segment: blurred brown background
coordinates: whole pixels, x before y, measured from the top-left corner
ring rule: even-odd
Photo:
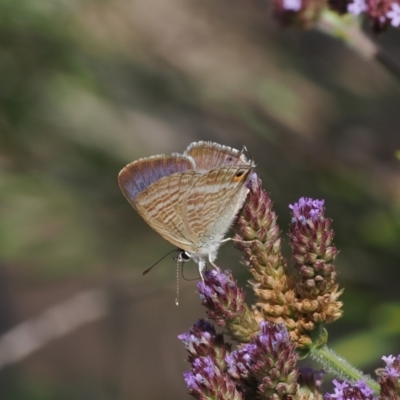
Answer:
[[[175,262],[167,257],[145,278],[140,273],[172,248],[145,224],[122,196],[115,179],[120,169],[131,160],[156,154],[183,151],[191,141],[210,140],[238,148],[245,145],[255,161],[264,186],[274,200],[284,238],[289,220],[288,204],[303,196],[326,199],[327,214],[333,218],[339,255],[337,262],[340,284],[345,287],[345,317],[329,327],[330,345],[346,358],[368,372],[379,366],[382,354],[400,353],[400,179],[399,162],[394,155],[400,147],[400,85],[384,69],[359,57],[341,43],[318,32],[281,28],[271,19],[264,1],[113,0],[81,1],[6,0],[0,3],[0,332],[0,382],[0,400],[102,399],[188,399],[181,372],[188,368],[185,351],[177,336],[206,314],[199,304],[195,281],[181,283],[180,307],[175,306]],[[240,263],[240,254],[229,243],[220,248],[218,264],[231,269],[244,286],[248,275]],[[376,40],[394,57],[399,59],[400,32],[392,30]],[[88,306],[79,296],[93,290],[100,295]],[[197,277],[192,263],[185,268],[187,278]]]

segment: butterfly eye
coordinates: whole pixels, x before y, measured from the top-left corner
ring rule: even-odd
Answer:
[[[182,250],[181,251],[179,255],[180,259],[185,262],[191,259],[191,254],[189,252]]]

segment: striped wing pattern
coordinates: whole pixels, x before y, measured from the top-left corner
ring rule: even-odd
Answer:
[[[193,170],[195,165],[193,160],[183,156],[175,155],[167,156],[161,155],[137,160],[124,167],[119,174],[118,179],[121,189],[128,201],[135,207],[136,197],[150,186],[164,177],[168,177],[174,173],[183,172],[187,170]]]
[[[236,176],[239,171],[243,170],[243,167],[234,167],[222,167],[216,168],[202,175],[191,188],[183,202],[181,211],[184,216],[184,221],[186,225],[186,231],[195,247],[195,252],[200,253],[208,253],[207,247],[220,242],[231,225],[238,211],[242,206],[248,191],[245,185],[246,179],[250,169],[248,168],[239,179]]]
[[[193,182],[200,178],[201,174],[194,171],[188,171],[178,174],[174,174],[166,178],[161,179],[137,196],[135,207],[138,212],[149,225],[165,239],[174,245],[184,250],[192,252],[193,250],[192,244],[187,234],[184,218],[184,214],[181,213],[182,205],[184,199],[188,191]]]

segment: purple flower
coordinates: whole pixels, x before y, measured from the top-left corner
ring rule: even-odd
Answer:
[[[389,24],[395,27],[400,16],[398,12],[398,1],[394,0],[366,0],[367,4],[367,8],[366,13],[372,22],[373,30],[378,33],[386,29]]]
[[[199,282],[197,286],[199,290],[202,303],[208,310],[207,312],[209,317],[214,320],[219,325],[224,326],[227,320],[237,317],[243,312],[244,306],[244,299],[245,295],[242,289],[238,287],[230,271],[228,270],[222,272],[219,268],[204,272],[204,282]]]
[[[260,323],[260,333],[252,339],[250,343],[241,346],[226,357],[226,361],[228,368],[228,372],[238,383],[244,390],[249,391],[252,387],[260,394],[260,398],[274,394],[284,398],[295,394],[298,388],[297,383],[298,371],[296,367],[298,357],[295,350],[295,346],[290,340],[285,326],[264,321]]]
[[[334,287],[336,271],[330,262],[335,258],[338,252],[332,243],[333,241],[334,233],[331,227],[331,220],[325,217],[324,200],[316,200],[309,198],[302,197],[297,203],[289,206],[292,211],[292,220],[289,234],[290,242],[293,252],[294,266],[300,273],[302,281],[298,285],[299,294],[303,297],[314,299],[319,295],[327,294]]]
[[[357,381],[353,385],[346,381],[339,383],[336,379],[332,381],[335,386],[333,395],[328,393],[324,396],[326,400],[379,400],[374,394],[373,390],[369,388],[364,380]]]
[[[315,200],[305,197],[301,197],[298,202],[288,206],[292,211],[293,216],[292,223],[294,223],[297,221],[303,224],[303,225],[307,223],[307,220],[311,220],[312,222],[316,222],[322,215],[324,211],[324,200]]]
[[[192,364],[192,369],[184,373],[184,377],[190,394],[197,399],[202,400],[206,400],[211,398],[219,400],[242,400],[242,394],[237,391],[235,383],[229,375],[225,372],[227,368],[225,360],[232,345],[224,343],[223,335],[216,333],[213,325],[206,321],[199,319],[189,331],[178,336],[183,342],[189,353],[188,361]]]
[[[348,12],[353,14],[356,16],[360,15],[361,13],[366,11],[367,9],[367,5],[365,0],[354,0],[352,3],[348,4],[347,9]]]
[[[396,357],[392,355],[388,356],[383,356],[382,359],[386,364],[383,374],[387,374],[389,376],[394,378],[398,378],[400,375],[400,355]]]
[[[202,319],[200,319],[188,332],[178,335],[178,338],[183,341],[187,349],[191,352],[195,347],[199,347],[202,344],[206,345],[210,345],[211,339],[215,337],[216,333],[214,328],[212,324]]]
[[[386,364],[385,368],[380,369],[376,372],[379,378],[378,380],[381,386],[381,399],[400,399],[400,354],[396,357],[391,355],[389,356],[383,356],[382,359]]]
[[[400,5],[396,3],[392,3],[391,5],[391,9],[390,11],[386,13],[386,17],[391,20],[391,24],[393,27],[397,27],[400,26]]]
[[[240,347],[227,356],[225,360],[228,368],[228,372],[233,378],[238,379],[247,379],[249,376],[249,372],[253,364],[256,360],[255,356],[257,349],[257,345],[254,343],[249,343]]]
[[[178,337],[184,344],[189,354],[189,362],[193,362],[193,360],[199,357],[211,357],[214,361],[214,363],[218,365],[220,369],[225,369],[225,356],[230,351],[231,345],[224,342],[223,335],[221,334],[217,334],[212,324],[200,318],[189,331],[178,336]]]
[[[301,27],[309,27],[318,24],[319,19],[325,20],[324,11],[328,7],[333,11],[341,15],[346,13],[350,13],[357,16],[363,13],[369,18],[373,31],[379,33],[383,31],[390,25],[396,27],[400,27],[400,0],[330,0],[326,1],[316,0],[273,0],[273,16],[277,19],[284,25],[293,25]]]
[[[396,359],[393,355],[389,355],[391,356],[382,356],[381,360],[382,359],[385,362],[387,367],[392,367],[393,364]]]
[[[211,357],[200,357],[194,359],[192,362],[192,370],[184,373],[184,378],[190,394],[195,398],[201,400],[213,399],[224,400],[243,400],[242,394],[236,389],[236,385],[232,378],[221,370]]]
[[[302,0],[283,0],[282,3],[284,9],[288,11],[292,11],[296,12],[300,10],[302,6]]]

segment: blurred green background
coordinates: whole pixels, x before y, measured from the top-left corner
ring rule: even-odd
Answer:
[[[265,2],[236,0],[205,1],[171,0],[83,0],[79,1],[7,0],[0,1],[0,331],[0,362],[0,400],[93,399],[189,399],[181,374],[189,368],[183,346],[176,337],[206,313],[200,306],[195,281],[181,282],[180,307],[175,306],[175,262],[168,257],[144,278],[140,273],[173,248],[148,227],[123,198],[115,179],[122,166],[135,159],[161,153],[180,152],[192,141],[209,140],[241,149],[244,144],[256,162],[258,172],[275,205],[285,240],[289,217],[288,205],[302,196],[324,199],[336,233],[338,280],[344,288],[344,317],[329,327],[330,345],[346,358],[368,372],[381,365],[380,356],[400,353],[400,171],[396,153],[400,147],[400,85],[384,69],[361,58],[341,43],[318,32],[281,28],[271,19]],[[69,319],[60,311],[58,325],[37,322],[42,314],[93,288],[106,294],[107,306],[90,322],[78,324],[50,337],[48,332]],[[240,263],[240,255],[229,242],[220,249],[218,264],[232,270],[244,286],[248,275]],[[400,32],[392,30],[378,39],[381,46],[399,60]],[[192,264],[184,272],[189,279],[197,276]],[[79,303],[71,318],[86,310]],[[17,339],[11,347],[10,331]]]

